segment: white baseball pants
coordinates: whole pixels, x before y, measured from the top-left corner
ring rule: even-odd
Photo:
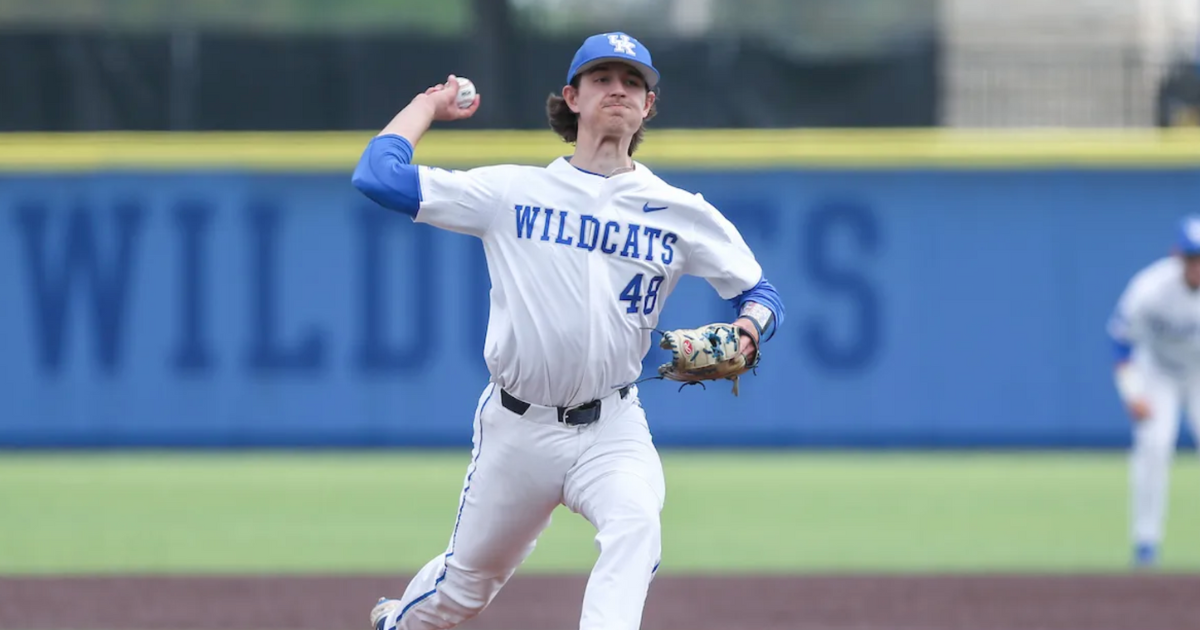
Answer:
[[[665,496],[664,474],[634,386],[623,400],[617,392],[601,400],[601,418],[593,424],[575,427],[558,423],[556,409],[532,405],[520,416],[502,406],[499,386],[492,384],[483,393],[476,413],[471,464],[467,471],[454,530],[446,553],[431,560],[414,578],[401,599],[402,610],[396,630],[450,629],[482,612],[534,548],[539,534],[550,524],[551,513],[560,503],[589,520],[597,530],[595,541],[599,554],[585,590],[580,630],[638,630],[646,597],[661,556],[660,516]]]
[[[1130,476],[1133,543],[1156,544],[1162,541],[1169,494],[1169,473],[1177,443],[1182,409],[1186,409],[1193,436],[1200,436],[1200,377],[1184,378],[1165,374],[1152,366],[1138,365],[1145,377],[1145,397],[1150,409],[1150,417],[1133,426],[1133,446],[1130,458]]]

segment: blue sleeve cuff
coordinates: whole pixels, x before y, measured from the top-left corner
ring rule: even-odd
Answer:
[[[1109,319],[1107,325],[1108,336],[1112,344],[1112,349],[1116,362],[1122,362],[1127,361],[1131,357],[1133,345],[1129,338],[1129,321],[1120,311],[1116,311]]]
[[[739,315],[747,302],[754,302],[767,308],[771,311],[772,317],[766,328],[760,333],[762,342],[768,341],[774,334],[778,327],[782,325],[785,317],[785,310],[782,300],[777,291],[764,276],[755,286],[730,300]]]
[[[1132,345],[1126,342],[1114,340],[1113,343],[1113,347],[1114,359],[1118,362],[1128,361],[1132,354]]]
[[[352,177],[352,186],[383,207],[401,212],[415,218],[422,199],[419,176],[417,167],[411,164],[414,146],[406,139],[397,135],[387,135],[374,137],[364,151]]]

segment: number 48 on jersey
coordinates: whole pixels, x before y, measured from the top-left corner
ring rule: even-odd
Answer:
[[[643,299],[643,288],[644,274],[639,273],[635,275],[622,291],[619,299],[629,303],[626,312],[632,314],[640,312],[647,315],[651,314],[656,306],[659,289],[664,279],[664,276],[653,276],[645,285],[644,303]]]

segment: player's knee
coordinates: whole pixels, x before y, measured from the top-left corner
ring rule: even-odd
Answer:
[[[643,542],[646,556],[646,560],[657,560],[661,553],[661,524],[658,512],[642,514],[634,520],[632,531],[627,535]]]
[[[630,531],[632,535],[645,536],[655,538],[660,537],[661,523],[659,514],[657,510],[647,509],[627,513],[620,518],[621,522],[621,529]]]
[[[659,505],[655,499],[630,497],[614,508],[613,513],[606,518],[597,539],[598,544],[603,545],[606,541],[612,544],[632,544],[645,548],[648,553],[657,555],[661,548],[661,525]]]
[[[1174,445],[1169,440],[1158,438],[1137,439],[1136,446],[1137,453],[1141,456],[1156,460],[1164,460],[1169,459],[1173,455]]]

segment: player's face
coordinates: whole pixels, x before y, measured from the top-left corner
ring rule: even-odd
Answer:
[[[579,114],[579,125],[581,133],[585,130],[603,136],[632,137],[648,114],[655,97],[648,89],[645,81],[635,69],[623,63],[600,64],[580,77],[578,89],[568,85],[564,90],[564,97],[572,110]]]
[[[1184,274],[1185,282],[1193,289],[1200,288],[1200,255],[1183,256],[1184,266]]]

